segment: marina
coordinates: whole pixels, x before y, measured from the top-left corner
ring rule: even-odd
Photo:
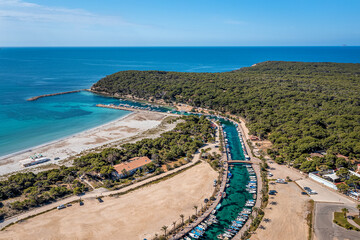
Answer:
[[[207,217],[191,230],[183,239],[230,239],[234,238],[239,231],[243,228],[252,213],[252,208],[256,205],[257,183],[257,179],[255,171],[247,158],[246,150],[238,127],[231,121],[221,119],[220,122],[222,126],[225,145],[225,153],[229,163],[233,163],[228,167],[227,162],[225,165],[228,171],[226,175],[227,177],[225,188],[223,193],[221,193],[221,199],[209,216]]]

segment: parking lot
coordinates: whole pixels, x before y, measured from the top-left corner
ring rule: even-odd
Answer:
[[[355,203],[347,198],[339,194],[324,186],[320,185],[320,183],[317,183],[312,180],[307,178],[308,179],[304,179],[298,180],[295,182],[303,189],[305,188],[303,187],[308,187],[312,190],[316,191],[318,193],[316,194],[311,194],[310,196],[314,201],[319,202],[329,202],[338,203],[353,204],[355,207]]]

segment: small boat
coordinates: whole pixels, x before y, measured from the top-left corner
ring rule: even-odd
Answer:
[[[195,234],[190,232],[189,235],[189,236],[193,238],[198,239],[199,237],[200,236],[196,235]]]

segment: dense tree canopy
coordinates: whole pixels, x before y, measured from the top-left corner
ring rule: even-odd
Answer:
[[[190,157],[196,150],[207,142],[214,140],[214,129],[211,128],[211,122],[204,117],[192,116],[182,117],[182,119],[173,130],[163,133],[160,137],[153,139],[144,139],[135,143],[122,144],[119,148],[107,148],[99,152],[93,152],[75,159],[72,167],[61,166],[59,169],[53,169],[37,173],[19,173],[12,175],[6,180],[0,181],[0,201],[18,197],[23,200],[12,201],[7,205],[12,209],[16,211],[23,210],[50,202],[69,194],[78,194],[87,190],[87,187],[80,181],[82,177],[87,176],[102,182],[106,187],[113,184],[108,184],[111,180],[115,185],[117,181],[113,179],[112,174],[114,170],[113,165],[128,160],[133,157],[140,156],[146,156],[154,161],[145,166],[142,171],[159,173],[162,171],[160,166],[186,156]],[[0,211],[0,216],[2,215],[2,211]]]
[[[278,62],[264,62],[252,67],[240,69],[236,71],[220,73],[189,73],[154,71],[122,71],[106,77],[93,85],[92,90],[117,96],[131,95],[139,98],[152,99],[162,99],[168,102],[178,102],[243,116],[247,120],[250,131],[261,138],[267,138],[274,144],[272,154],[281,162],[295,162],[297,166],[317,168],[304,165],[313,163],[305,163],[306,157],[310,153],[320,150],[325,150],[329,153],[338,154],[360,159],[360,64],[320,63]],[[327,159],[329,164],[335,166],[337,159]]]

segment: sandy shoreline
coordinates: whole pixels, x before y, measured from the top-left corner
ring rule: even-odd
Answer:
[[[93,130],[97,128],[100,128],[107,125],[124,119],[128,117],[132,114],[134,114],[134,112],[129,111],[130,113],[124,116],[118,118],[114,120],[104,124],[88,129],[84,130],[80,132],[51,141],[35,146],[22,150],[12,153],[2,156],[0,156],[0,166],[3,165],[2,161],[21,154],[26,153],[30,153],[35,150],[40,148],[45,147],[49,145],[54,144],[61,141],[74,137],[77,135]]]
[[[78,133],[28,149],[23,150],[18,152],[0,157],[0,176],[19,171],[36,171],[38,167],[43,167],[50,164],[62,164],[62,161],[70,157],[75,156],[85,151],[103,146],[104,145],[116,142],[120,140],[132,137],[153,128],[157,127],[168,114],[155,112],[144,112],[139,111],[135,112],[131,112],[127,115],[105,124]],[[35,166],[25,168],[20,165],[19,161],[26,159],[31,155],[36,153],[39,153],[51,159],[49,162]],[[60,157],[60,160],[52,160],[56,157]]]

